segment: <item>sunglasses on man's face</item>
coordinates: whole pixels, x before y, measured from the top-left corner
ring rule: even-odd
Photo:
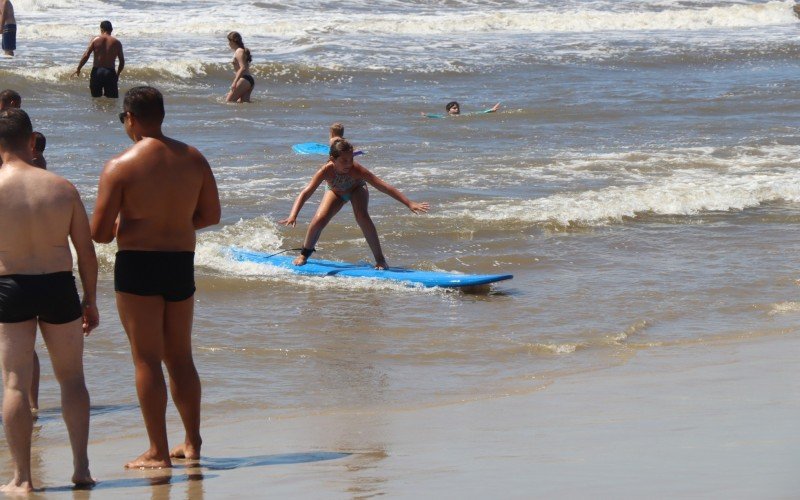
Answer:
[[[122,111],[124,112],[119,113],[119,119],[122,124],[126,123],[125,122],[125,118],[127,114],[127,112],[126,112]]]

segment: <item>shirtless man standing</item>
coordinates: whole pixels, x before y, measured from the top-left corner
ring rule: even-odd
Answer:
[[[123,50],[121,42],[111,35],[113,28],[110,21],[106,20],[100,23],[101,35],[93,38],[78,65],[75,75],[80,76],[81,69],[86,63],[90,55],[93,54],[93,65],[90,77],[90,90],[92,97],[101,97],[118,98],[118,79],[125,65]],[[119,58],[119,66],[115,69],[115,60]]]
[[[130,89],[124,98],[124,112],[120,114],[126,133],[136,144],[106,163],[100,177],[96,206],[91,225],[94,241],[107,244],[116,237],[119,250],[115,261],[115,284],[117,309],[131,345],[138,397],[150,443],[149,449],[136,459],[126,464],[126,468],[148,468],[171,467],[171,458],[199,459],[201,446],[200,425],[201,385],[192,357],[191,338],[195,287],[194,270],[195,230],[219,223],[221,211],[216,182],[208,162],[197,149],[165,136],[161,130],[164,114],[162,94],[155,88],[143,86]],[[171,394],[181,417],[186,432],[184,442],[169,452],[165,417],[167,398],[162,361],[169,372]]]
[[[40,375],[40,362],[35,349],[33,355],[33,368],[31,389],[29,393],[29,398],[30,406],[35,418],[38,414],[39,405],[38,404],[39,399]],[[7,89],[0,92],[0,111],[11,108],[21,108],[21,97],[19,93],[11,89]],[[41,168],[46,168],[46,164],[43,166],[38,162],[33,154],[30,163]],[[0,158],[0,167],[3,163],[2,158]],[[41,157],[42,161],[45,159]]]
[[[4,161],[0,173],[0,198],[3,202],[0,212],[0,360],[4,382],[3,427],[14,464],[14,478],[0,489],[8,494],[33,491],[30,462],[31,455],[32,415],[28,402],[33,366],[33,355],[37,322],[48,348],[55,375],[61,387],[61,405],[72,448],[74,472],[71,480],[77,485],[90,485],[94,483],[89,470],[87,447],[89,428],[89,396],[85,384],[82,358],[84,338],[100,322],[96,304],[97,261],[91,238],[88,218],[78,192],[72,184],[57,175],[30,165],[33,140],[31,123],[27,114],[18,108],[0,112],[0,155]],[[84,301],[79,299],[72,271],[73,263],[68,237],[76,249]]]
[[[14,8],[10,0],[0,0],[0,28],[2,31],[2,49],[7,56],[14,56],[14,52],[16,49],[16,35],[17,27],[14,12]]]

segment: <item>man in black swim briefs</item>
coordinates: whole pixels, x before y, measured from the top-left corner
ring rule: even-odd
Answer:
[[[92,40],[82,57],[74,75],[80,76],[80,71],[88,60],[89,56],[93,55],[93,65],[90,77],[90,90],[92,97],[101,97],[118,98],[118,80],[125,64],[122,46],[121,42],[111,35],[113,28],[110,21],[104,20],[100,25],[101,34]],[[116,59],[119,59],[119,66],[115,69]]]
[[[194,254],[197,229],[216,224],[220,221],[220,206],[215,179],[207,160],[197,149],[165,136],[161,129],[164,116],[163,96],[153,87],[135,87],[126,93],[123,112],[120,117],[126,132],[135,144],[106,164],[100,178],[96,205],[92,220],[92,233],[96,242],[109,243],[116,237],[119,250],[115,263],[115,286],[118,311],[131,345],[136,375],[136,388],[150,443],[149,448],[137,458],[126,464],[127,468],[152,468],[171,467],[173,458],[199,459],[202,440],[200,434],[200,413],[201,391],[200,380],[192,358],[191,339],[194,301]],[[165,415],[168,396],[161,363],[166,365],[170,378],[170,388],[185,429],[184,442],[169,451]]]
[[[11,108],[0,112],[0,155],[4,163],[0,171],[0,229],[0,363],[4,374],[3,427],[14,465],[14,478],[1,491],[12,494],[28,493],[33,489],[30,464],[32,423],[29,395],[33,373],[33,357],[37,325],[41,330],[51,358],[54,372],[61,388],[62,412],[72,444],[74,472],[72,479],[77,486],[94,484],[89,469],[87,450],[89,426],[89,396],[85,385],[82,359],[84,336],[100,323],[96,305],[97,263],[86,213],[77,191],[71,183],[53,173],[31,165],[33,132],[29,117],[23,110]],[[73,259],[68,240],[75,246],[84,299],[79,299],[73,274]]]
[[[1,43],[3,52],[7,56],[14,56],[14,52],[16,49],[16,40],[17,28],[13,5],[10,0],[0,0],[0,30],[2,30],[2,39]]]

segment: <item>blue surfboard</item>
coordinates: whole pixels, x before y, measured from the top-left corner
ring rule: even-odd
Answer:
[[[277,255],[231,247],[230,252],[233,259],[239,261],[273,265],[277,267],[290,270],[298,274],[318,276],[336,276],[379,279],[402,282],[413,286],[418,284],[427,287],[459,288],[470,287],[477,287],[514,278],[509,274],[493,274],[489,275],[465,274],[417,270],[394,267],[384,270],[376,270],[372,265],[365,263],[356,264],[315,259],[309,259],[304,266],[297,266],[293,264],[294,256],[282,255]]]
[[[292,148],[296,153],[306,155],[318,155],[329,156],[329,152],[330,148],[328,144],[309,142],[307,143],[302,143],[293,145]],[[354,156],[364,154],[364,151],[359,150],[354,151]]]

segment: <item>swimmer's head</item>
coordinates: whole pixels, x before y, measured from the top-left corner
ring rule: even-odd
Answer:
[[[452,102],[447,103],[445,107],[447,113],[451,115],[456,115],[460,114],[460,107],[459,103],[455,101],[450,101]]]
[[[21,151],[25,150],[30,151],[32,135],[33,131],[31,121],[27,113],[20,109],[14,108],[10,108],[0,111],[0,151]]]
[[[111,22],[107,20],[105,20],[100,23],[100,29],[102,33],[112,34],[113,28]]]
[[[239,32],[233,31],[227,35],[227,39],[231,48],[235,50],[236,48],[240,48],[244,50],[247,62],[252,62],[252,57],[249,49],[245,47],[242,36]]]
[[[44,151],[46,147],[46,137],[40,132],[34,130],[33,134],[35,141],[34,146],[34,150],[40,153]]]
[[[338,122],[330,125],[330,138],[343,138],[344,134],[344,125]]]
[[[0,92],[0,110],[11,108],[21,108],[21,97],[19,93],[11,89],[7,89]]]
[[[137,120],[146,126],[160,126],[163,121],[165,113],[162,93],[153,87],[147,86],[137,86],[127,91],[125,95],[123,106],[124,112],[121,116],[121,120],[126,124],[125,114],[133,115]]]

